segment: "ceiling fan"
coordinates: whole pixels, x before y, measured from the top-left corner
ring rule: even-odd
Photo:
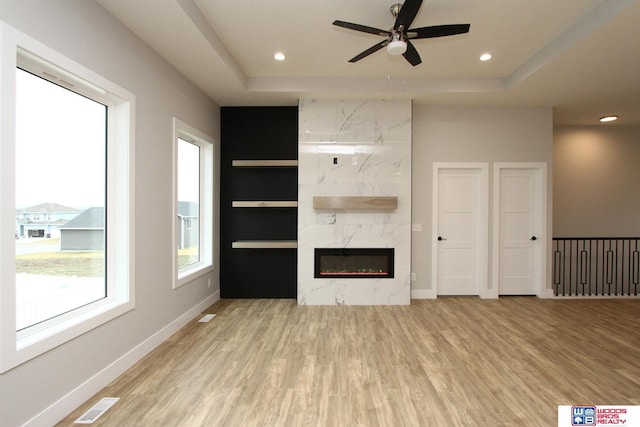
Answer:
[[[432,26],[409,29],[422,3],[422,0],[406,0],[403,4],[399,3],[391,5],[390,10],[395,19],[394,26],[388,30],[384,30],[358,24],[337,20],[332,23],[334,25],[353,30],[386,37],[385,39],[349,60],[353,63],[370,55],[386,46],[388,54],[395,55],[403,55],[406,60],[414,66],[422,62],[420,56],[411,42],[412,39],[421,39],[447,36],[465,33],[469,32],[470,24],[457,24]]]

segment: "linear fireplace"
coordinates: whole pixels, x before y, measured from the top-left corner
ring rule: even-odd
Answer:
[[[394,248],[315,248],[314,278],[394,278]]]

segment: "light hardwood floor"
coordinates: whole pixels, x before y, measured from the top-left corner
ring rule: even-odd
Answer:
[[[454,297],[413,301],[411,306],[360,307],[356,306],[298,306],[294,300],[221,300],[205,312],[218,314],[210,323],[192,322],[61,422],[60,426],[70,424],[102,397],[120,397],[120,401],[93,425],[100,426],[512,426],[557,426],[557,405],[585,404],[640,405],[640,300],[544,300],[531,297],[513,297],[490,300]]]

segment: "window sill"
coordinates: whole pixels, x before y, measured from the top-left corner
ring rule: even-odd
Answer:
[[[214,271],[214,266],[210,264],[208,265],[201,265],[190,268],[179,272],[177,278],[174,282],[173,288],[176,289],[189,283],[198,278],[210,273]]]

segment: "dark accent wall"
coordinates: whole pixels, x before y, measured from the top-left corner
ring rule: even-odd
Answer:
[[[297,167],[232,167],[232,160],[297,160],[298,120],[298,107],[222,107],[221,112],[221,142],[220,263],[221,298],[297,298],[297,249],[289,248],[246,249],[232,248],[232,242],[244,240],[297,240],[297,208],[232,208],[232,201],[297,201]]]

